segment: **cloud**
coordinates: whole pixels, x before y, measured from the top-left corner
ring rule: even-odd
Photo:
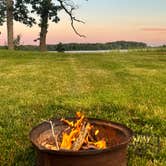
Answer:
[[[166,28],[142,28],[141,30],[143,31],[152,32],[166,32]]]

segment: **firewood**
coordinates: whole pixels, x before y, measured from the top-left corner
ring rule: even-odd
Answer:
[[[50,124],[52,136],[54,140],[55,144],[57,150],[59,150],[58,138],[59,134],[60,133],[56,134],[55,133],[54,126],[52,121],[51,120],[49,121],[45,121],[45,122]]]
[[[88,133],[90,127],[90,123],[84,122],[81,128],[81,130],[78,137],[74,143],[73,144],[72,149],[73,151],[77,151],[81,149],[81,148]]]

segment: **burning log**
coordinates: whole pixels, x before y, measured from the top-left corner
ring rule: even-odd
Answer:
[[[84,142],[90,128],[90,123],[87,123],[85,121],[81,129],[78,137],[74,143],[73,144],[72,149],[73,151],[77,151],[80,150]]]

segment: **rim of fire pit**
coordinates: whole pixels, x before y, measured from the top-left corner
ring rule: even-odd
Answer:
[[[83,150],[75,151],[61,150],[57,151],[55,150],[51,150],[47,149],[40,145],[36,145],[38,144],[34,141],[33,136],[34,132],[42,126],[47,124],[48,126],[48,123],[46,122],[41,123],[33,128],[30,132],[29,137],[32,144],[35,148],[42,152],[59,155],[72,155],[76,156],[83,155],[93,155],[105,152],[109,152],[114,150],[117,149],[123,148],[123,147],[128,145],[131,141],[133,135],[133,131],[129,128],[122,124],[116,122],[105,120],[98,119],[94,118],[87,118],[92,124],[94,123],[100,125],[110,126],[110,127],[120,131],[125,135],[125,140],[118,144],[111,146],[108,147],[104,149],[95,149]],[[54,124],[55,120],[57,122],[61,120],[62,119],[57,119],[55,118],[50,120],[54,121],[53,122]],[[76,118],[64,118],[69,120],[73,120]]]

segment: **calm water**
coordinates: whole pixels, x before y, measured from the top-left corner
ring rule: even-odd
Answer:
[[[89,53],[106,53],[118,51],[119,52],[128,52],[127,48],[126,50],[124,49],[122,50],[88,50],[74,51],[65,51],[65,53],[70,53],[74,54],[81,53],[86,53],[84,54]],[[48,51],[51,52],[57,52],[55,51]]]

